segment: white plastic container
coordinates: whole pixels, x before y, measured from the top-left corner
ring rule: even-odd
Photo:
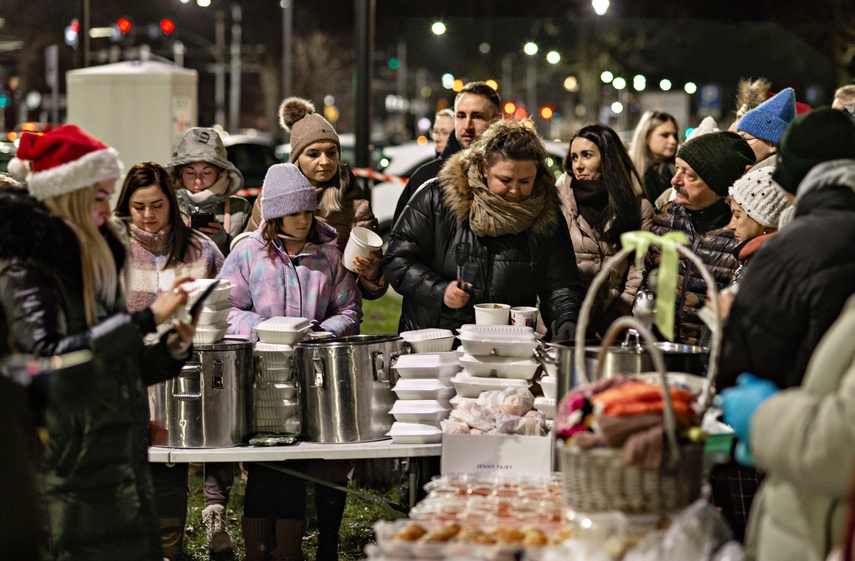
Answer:
[[[509,387],[519,387],[530,388],[530,383],[526,380],[512,379],[490,378],[470,376],[465,369],[451,379],[453,385],[458,395],[462,397],[477,398],[483,391],[500,390]]]
[[[455,389],[443,383],[443,381],[436,379],[399,379],[393,390],[399,399],[424,400],[437,400],[441,402],[448,402],[455,394]]]
[[[255,328],[261,342],[284,345],[294,345],[300,341],[308,331],[310,327],[309,319],[303,318],[281,316],[268,319],[257,324]]]
[[[264,370],[273,369],[289,368],[289,360],[294,352],[293,346],[289,345],[272,344],[259,341],[255,343],[254,348],[255,355],[261,357],[262,363]]]
[[[533,329],[525,326],[467,324],[460,327],[458,336],[466,353],[475,356],[493,356],[527,358],[532,357],[534,350],[538,345]]]
[[[438,426],[438,423],[449,416],[451,409],[445,406],[437,400],[398,400],[394,404],[390,411],[397,421],[409,423],[434,424]]]
[[[218,310],[213,310],[203,307],[199,314],[198,325],[207,325],[219,323],[227,321],[231,308],[229,306]],[[227,299],[225,302],[228,303]]]
[[[534,408],[542,412],[547,420],[553,420],[555,415],[555,399],[547,397],[539,397],[541,396],[535,398],[534,403]]]
[[[391,437],[394,443],[399,444],[422,444],[437,443],[441,442],[442,436],[442,430],[436,426],[429,424],[398,422],[394,422],[387,435]]]
[[[378,234],[366,228],[357,226],[352,228],[343,254],[342,263],[348,270],[353,271],[353,264],[354,258],[358,255],[367,259],[369,256],[369,252],[380,250],[383,244],[383,240]]]
[[[471,375],[481,377],[491,377],[508,378],[530,380],[536,372],[539,364],[534,358],[527,359],[511,357],[489,356],[474,356],[465,353],[459,360],[459,364]]]
[[[215,343],[223,339],[230,324],[226,322],[222,322],[211,325],[197,325],[195,334],[193,338],[193,343],[197,345],[207,345]]]
[[[233,286],[230,281],[215,279],[197,279],[183,284],[182,288],[188,292],[188,297],[187,308],[189,309],[210,284],[217,282],[217,286],[205,300],[203,306],[209,306],[227,300]]]
[[[437,378],[450,376],[461,370],[461,366],[458,363],[458,354],[453,352],[445,352],[445,353],[407,354],[398,357],[393,367],[401,378]]]
[[[543,391],[544,397],[550,398],[554,400],[556,397],[557,381],[557,377],[548,375],[542,377],[539,382],[541,387]]]
[[[454,342],[455,336],[451,330],[435,328],[427,328],[425,329],[401,332],[400,335],[412,348],[414,353],[444,352],[451,351]]]

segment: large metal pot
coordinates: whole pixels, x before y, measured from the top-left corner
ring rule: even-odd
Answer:
[[[303,436],[308,441],[331,443],[365,442],[385,439],[393,421],[389,412],[395,399],[392,389],[396,378],[391,367],[397,357],[403,353],[403,339],[396,335],[359,335],[302,342],[296,346],[292,369],[295,373],[300,392]]]
[[[250,434],[252,349],[252,343],[245,339],[235,339],[229,338],[210,345],[194,345],[194,353],[179,376],[149,387],[149,398],[152,432],[152,445],[186,448],[211,448],[235,446],[245,442]]]
[[[600,378],[606,378],[621,374],[635,374],[645,372],[651,372],[655,370],[650,353],[644,347],[633,342],[629,344],[609,346],[604,355],[604,361],[600,370],[599,358],[602,348],[598,346],[586,346],[584,350],[585,368],[588,381]],[[703,347],[665,342],[659,342],[654,345],[662,352],[667,371],[689,373],[706,377],[709,350]],[[539,356],[542,362],[546,362],[556,366],[557,384],[556,399],[560,400],[569,390],[578,386],[581,382],[574,366],[574,355],[576,347],[571,343],[557,342],[549,344],[546,350],[540,349]]]

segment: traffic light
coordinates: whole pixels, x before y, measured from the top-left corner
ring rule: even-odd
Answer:
[[[515,103],[511,101],[506,101],[503,107],[504,114],[507,116],[511,116],[515,113],[517,108]]]
[[[4,93],[0,93],[0,108],[6,108],[9,104],[10,99],[8,94]]]
[[[72,46],[76,46],[78,42],[79,24],[78,20],[75,19],[71,21],[70,25],[65,28],[64,35],[64,39],[67,45]]]
[[[118,29],[122,35],[127,35],[130,31],[132,27],[132,22],[127,18],[123,17],[118,19],[116,25]]]
[[[175,29],[175,25],[173,21],[169,18],[165,18],[160,21],[159,27],[164,36],[168,36],[172,34]]]
[[[547,121],[552,119],[554,112],[550,106],[546,105],[540,108],[540,117]]]

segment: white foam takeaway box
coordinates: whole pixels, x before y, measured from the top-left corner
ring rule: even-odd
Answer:
[[[441,474],[497,472],[506,474],[547,476],[553,472],[553,439],[549,436],[491,435],[457,435],[443,434],[441,450]]]

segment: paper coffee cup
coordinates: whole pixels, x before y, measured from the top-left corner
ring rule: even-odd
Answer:
[[[538,309],[535,307],[526,307],[514,307],[510,308],[510,319],[512,325],[536,328]]]
[[[475,313],[475,318],[476,324],[487,325],[508,325],[509,319],[510,306],[506,304],[492,303],[483,303],[474,305]]]
[[[374,232],[364,227],[354,227],[351,231],[348,241],[343,254],[343,264],[348,270],[353,271],[354,267],[353,263],[354,257],[358,255],[367,259],[370,251],[381,250],[383,243],[382,238]]]

